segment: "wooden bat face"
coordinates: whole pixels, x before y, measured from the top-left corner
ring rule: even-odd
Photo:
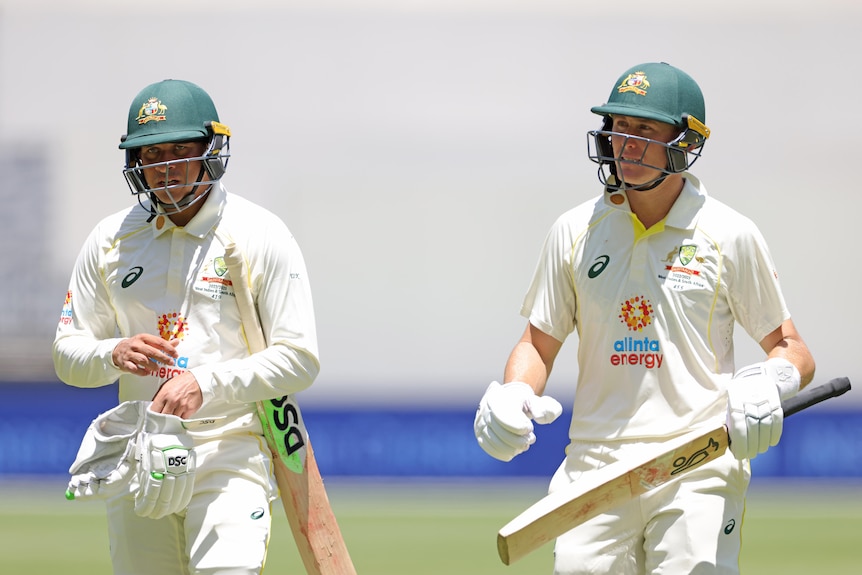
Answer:
[[[526,510],[501,529],[498,534],[498,552],[503,562],[508,565],[587,520],[622,504],[683,474],[723,455],[730,444],[726,427],[722,425],[709,431],[697,430],[658,446],[659,453],[647,454],[640,461],[622,460],[592,472],[567,487],[547,496]],[[840,377],[818,386],[809,386],[796,396],[781,403],[785,418],[832,397],[837,397],[849,391],[852,385],[847,377]]]
[[[500,530],[497,541],[499,554],[503,562],[508,565],[576,526],[633,498],[659,486],[674,478],[721,456],[728,448],[728,435],[724,425],[707,431],[697,430],[659,446],[660,453],[654,452],[637,461],[622,460],[592,472],[563,489],[547,496],[526,510]]]

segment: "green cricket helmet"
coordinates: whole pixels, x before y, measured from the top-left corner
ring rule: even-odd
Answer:
[[[171,170],[188,170],[191,162],[201,161],[201,169],[194,184],[166,185],[160,189],[169,189],[189,186],[210,186],[224,175],[230,155],[229,150],[230,129],[220,122],[218,114],[212,99],[202,88],[188,81],[168,79],[146,86],[133,100],[128,113],[127,133],[121,137],[119,148],[127,151],[124,175],[131,190],[141,202],[141,195],[148,195],[152,206],[147,208],[152,212],[157,204],[163,208],[164,213],[177,213],[202,198],[205,194],[192,198],[188,197],[166,204],[156,199],[144,176],[141,155],[142,148],[159,144],[190,142],[204,142],[208,145],[202,156],[182,158],[156,164],[147,164],[147,168],[161,166]],[[194,196],[193,191],[186,196]]]
[[[588,132],[588,154],[590,159],[599,164],[599,179],[604,184],[617,189],[626,185],[617,179],[616,162],[625,161],[615,156],[611,144],[612,135],[666,147],[667,166],[650,166],[664,173],[655,180],[641,185],[637,189],[651,189],[661,183],[668,174],[684,172],[699,158],[710,131],[705,124],[705,107],[703,95],[697,83],[685,72],[665,62],[640,64],[625,71],[620,77],[611,92],[605,104],[591,108],[592,112],[604,117],[602,129]],[[612,131],[614,115],[629,116],[671,124],[680,130],[679,135],[674,140],[666,143]]]

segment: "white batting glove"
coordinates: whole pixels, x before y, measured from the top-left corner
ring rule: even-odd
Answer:
[[[128,494],[132,491],[131,480],[133,476],[135,439],[142,422],[147,403],[138,401],[129,401],[121,404],[99,415],[92,421],[85,434],[75,460],[69,470],[71,478],[65,494],[68,500],[107,499],[120,495]]]
[[[780,358],[771,358],[766,361],[745,367],[737,371],[727,388],[728,399],[727,422],[731,451],[737,459],[752,459],[778,443],[783,429],[783,412],[780,400],[792,397],[799,391],[801,377],[797,368],[788,361]]]
[[[156,519],[184,510],[189,504],[193,491],[196,462],[193,440],[184,427],[182,419],[173,415],[157,413],[147,410],[143,428],[138,435],[136,449],[138,489],[135,494],[135,511],[138,516]]]
[[[489,386],[480,402],[474,421],[474,433],[481,448],[494,458],[503,461],[509,461],[519,454],[527,450],[536,440],[533,423],[547,424],[553,422],[562,412],[562,407],[558,401],[549,396],[537,396],[528,384],[521,382],[513,382],[502,385],[494,380]]]

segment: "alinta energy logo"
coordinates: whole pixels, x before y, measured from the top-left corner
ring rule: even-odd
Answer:
[[[167,341],[178,339],[182,340],[188,330],[188,326],[186,318],[176,312],[170,312],[161,315],[158,321],[158,325],[159,335]]]
[[[621,304],[619,317],[622,323],[626,324],[629,330],[634,331],[641,331],[652,322],[653,308],[651,302],[642,296],[636,296],[627,300]]]
[[[188,322],[186,318],[177,312],[170,312],[161,315],[158,320],[158,328],[159,334],[164,340],[169,341],[176,339],[180,341],[184,339],[189,330]],[[159,364],[156,368],[151,371],[150,375],[166,380],[176,376],[186,371],[188,366],[188,357],[177,357],[173,366]]]
[[[69,325],[72,321],[73,316],[72,303],[72,291],[68,289],[65,299],[61,312],[59,323],[63,325]]]
[[[647,337],[625,337],[614,342],[613,347],[613,352],[610,357],[611,364],[615,366],[642,366],[648,369],[661,368],[663,361],[663,355],[658,340]],[[640,332],[652,323],[654,312],[651,302],[643,296],[636,296],[625,301],[621,304],[619,318],[629,331]]]

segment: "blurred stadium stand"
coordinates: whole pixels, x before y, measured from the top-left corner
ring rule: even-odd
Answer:
[[[64,269],[61,275],[51,269],[50,259],[52,235],[48,232],[54,224],[51,218],[58,211],[51,205],[49,160],[46,147],[32,143],[19,142],[0,145],[0,224],[0,244],[3,248],[3,269],[7,270],[3,290],[3,308],[0,314],[0,382],[8,380],[45,380],[54,376],[50,349],[70,271]]]
[[[473,409],[459,408],[430,410],[385,408],[348,410],[305,409],[304,415],[322,473],[328,477],[418,477],[437,478],[495,476],[519,477],[550,476],[562,458],[567,434],[567,413],[550,426],[537,426],[538,441],[528,452],[507,463],[498,462],[482,452],[475,442],[472,429]],[[96,389],[75,389],[56,383],[0,383],[0,476],[64,475],[74,458],[86,428],[94,417],[116,404],[116,388],[112,386]],[[798,414],[786,425],[781,443],[752,462],[756,477],[819,478],[862,478],[862,411],[841,411],[816,406]]]

